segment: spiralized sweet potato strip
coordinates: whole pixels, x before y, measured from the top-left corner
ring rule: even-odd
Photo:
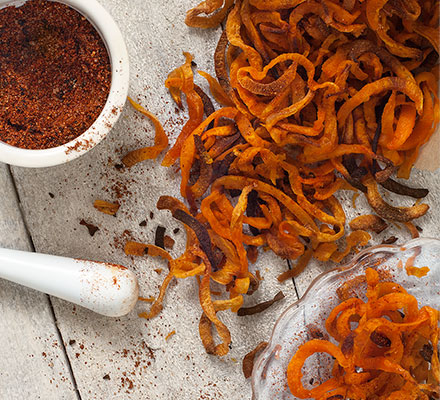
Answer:
[[[195,147],[194,137],[202,133],[207,126],[218,118],[223,117],[237,116],[237,110],[233,108],[224,108],[219,110],[218,110],[213,113],[199,125],[194,127],[194,130],[188,133],[187,137],[182,141],[180,160],[181,178],[181,193],[183,197],[187,197],[188,184],[190,177],[191,168],[195,159],[196,151],[196,145]],[[183,136],[179,135],[179,139]],[[185,126],[182,131],[185,130]]]
[[[386,20],[386,16],[382,9],[388,2],[388,0],[368,0],[366,3],[366,16],[371,29],[377,33],[391,52],[396,55],[407,58],[418,58],[420,55],[420,51],[414,48],[407,47],[395,41],[387,34],[388,26]]]
[[[391,192],[398,194],[407,196],[419,199],[426,197],[430,191],[428,189],[418,188],[412,188],[391,179],[389,179],[379,184]]]
[[[301,369],[305,360],[311,355],[317,352],[326,352],[336,359],[336,361],[341,367],[346,368],[348,367],[348,361],[337,346],[330,342],[323,341],[323,340],[314,339],[307,342],[302,346],[298,350],[292,358],[288,365],[287,371],[288,383],[290,390],[294,395],[304,399],[313,397],[316,398],[329,391],[337,388],[340,384],[339,380],[333,378],[310,390],[305,389],[301,381],[302,375]]]
[[[199,326],[203,344],[209,353],[225,355],[231,335],[215,313],[226,308],[236,313],[245,295],[257,289],[252,264],[257,261],[260,248],[269,249],[282,258],[294,261],[292,270],[283,274],[281,280],[299,273],[314,259],[339,263],[351,250],[367,243],[371,236],[365,230],[378,232],[386,227],[384,220],[404,222],[415,236],[414,220],[428,212],[428,204],[419,204],[405,208],[389,205],[381,196],[377,185],[395,194],[423,198],[428,192],[395,181],[393,175],[408,178],[421,148],[434,133],[440,121],[437,67],[439,14],[438,0],[212,0],[205,0],[188,12],[186,21],[189,26],[212,27],[224,22],[213,57],[216,78],[205,72],[193,74],[197,67],[188,52],[184,64],[170,72],[165,84],[178,107],[182,108],[186,97],[188,120],[162,162],[167,167],[180,163],[180,193],[188,207],[176,199],[162,197],[158,204],[159,209],[167,209],[186,226],[187,244],[183,254],[169,261],[171,276],[196,280],[200,285],[200,301],[203,311]],[[412,393],[423,389],[397,367],[403,343],[391,325],[377,327],[377,331],[354,332],[352,325],[359,322],[364,306],[358,305],[340,312],[331,328],[339,338],[348,334],[343,353],[349,359],[361,336],[366,360],[377,355],[379,368],[358,373],[352,364],[344,371],[335,367],[335,379],[312,392],[321,400],[339,397],[366,399],[378,388],[387,387],[384,397],[401,395],[403,387]],[[347,225],[343,205],[339,201],[339,190],[357,190],[365,196],[376,216],[362,216]],[[415,355],[426,343],[417,335],[408,339],[412,346],[407,359],[416,380],[427,374],[424,368],[427,356]],[[414,322],[405,323],[396,309],[383,309],[391,324],[401,323],[401,332],[421,326],[427,332],[427,314],[424,310]],[[369,275],[369,294],[376,293],[377,301],[389,294],[390,287],[374,285]],[[217,111],[196,81],[200,75],[208,82],[212,96],[220,107]],[[163,293],[154,309],[154,315],[163,299]],[[214,338],[213,329],[219,333],[220,343]],[[215,281],[216,289],[211,291],[211,281]],[[213,301],[213,292],[220,297]],[[141,247],[131,251],[144,252]]]
[[[232,101],[216,79],[206,72],[202,71],[198,71],[201,76],[202,76],[208,81],[210,89],[212,95],[216,101],[224,106],[233,106],[233,102]]]
[[[419,217],[425,215],[429,208],[428,204],[417,204],[409,208],[402,207],[398,208],[392,206],[385,202],[379,193],[377,184],[370,176],[363,182],[367,189],[366,197],[370,205],[380,217],[396,221],[404,222],[408,222]]]
[[[291,211],[299,221],[307,225],[312,229],[315,228],[316,234],[321,234],[316,227],[316,225],[308,214],[292,199],[281,191],[261,181],[251,179],[239,176],[226,176],[215,181],[213,185],[213,189],[222,186],[229,189],[242,189],[246,186],[250,185],[254,186],[254,190],[260,191],[273,196],[278,199],[278,201]],[[324,239],[327,235],[322,234]]]
[[[166,290],[169,284],[173,278],[174,277],[172,273],[170,271],[162,283],[161,287],[160,288],[159,294],[157,298],[153,303],[149,311],[140,313],[139,316],[140,317],[147,319],[149,319],[153,318],[159,314],[163,307],[163,305],[162,305],[166,292]]]
[[[401,285],[391,281],[383,281],[376,269],[368,268],[355,285],[367,282],[367,303],[356,297],[346,299],[332,310],[326,321],[326,331],[338,342],[338,346],[327,340],[313,339],[301,345],[292,358],[287,368],[287,381],[292,394],[300,398],[328,399],[349,397],[370,400],[379,398],[388,399],[416,399],[437,396],[440,375],[437,357],[433,356],[438,343],[439,321],[439,311],[426,306],[419,309],[416,299],[407,293]],[[307,358],[321,352],[327,352],[335,359],[329,379],[312,389],[307,389],[303,386],[301,369]],[[431,346],[426,344],[429,340],[435,345]]]
[[[268,344],[268,342],[260,342],[251,352],[247,353],[243,359],[242,366],[242,370],[245,377],[247,380],[250,376],[251,377],[254,364],[254,361],[257,354],[258,354],[266,348]]]
[[[121,206],[117,203],[113,203],[98,199],[96,200],[95,200],[93,204],[94,208],[103,213],[109,215],[115,216],[120,207]]]
[[[278,0],[267,2],[269,1],[261,0],[250,0],[250,4],[258,9],[263,10],[277,10],[288,9],[293,8],[300,4],[304,2],[306,0]]]
[[[293,278],[299,275],[307,266],[311,259],[314,254],[313,250],[311,249],[307,249],[299,258],[297,263],[293,268],[286,271],[279,275],[277,278],[279,282],[283,282],[287,280],[288,279]],[[330,244],[328,243],[323,243],[326,244]]]
[[[393,150],[399,149],[406,141],[413,131],[416,121],[416,111],[413,105],[401,105],[400,115],[397,124],[395,133],[392,140],[388,143],[386,145],[387,148]]]
[[[436,52],[439,53],[440,45],[440,41],[438,33],[438,29],[424,25],[420,23],[416,23],[415,25],[414,23],[414,31],[428,40],[429,40],[433,47]]]
[[[206,266],[202,263],[203,264],[198,264],[188,261],[181,260],[177,259],[170,262],[170,270],[174,277],[181,279],[184,279],[192,276],[199,275],[203,275],[206,270]]]
[[[185,22],[188,26],[200,28],[212,28],[217,26],[221,23],[229,9],[233,4],[233,0],[206,0],[201,3],[197,6],[188,11],[186,17]],[[206,16],[200,16],[200,14],[206,14]]]
[[[240,308],[237,313],[238,316],[247,316],[259,313],[264,311],[274,304],[275,303],[282,300],[285,297],[282,291],[279,291],[271,300],[265,301],[254,306]]]
[[[165,250],[157,246],[149,244],[145,244],[137,242],[132,241],[128,241],[125,245],[124,250],[125,254],[129,255],[142,256],[147,255],[155,257],[160,257],[165,260],[169,261],[173,260],[169,253]]]
[[[238,47],[242,49],[251,66],[261,69],[262,63],[262,58],[258,51],[253,48],[245,43],[240,33],[241,21],[241,17],[240,12],[242,0],[236,0],[235,5],[228,17],[226,23],[226,31],[228,39],[231,45]]]
[[[332,254],[331,259],[335,262],[341,262],[344,257],[348,255],[352,248],[356,246],[366,246],[371,237],[367,232],[360,230],[352,232],[347,236],[346,241],[346,248],[340,252],[336,252]]]
[[[238,277],[246,278],[248,265],[247,256],[245,249],[243,245],[243,221],[244,213],[246,209],[247,205],[248,195],[253,188],[252,184],[243,188],[236,206],[234,208],[232,213],[230,225],[231,237],[232,241],[236,247],[238,256],[240,260],[241,266],[240,271]]]
[[[154,146],[150,147],[141,148],[130,152],[123,157],[122,161],[126,167],[130,167],[134,165],[139,162],[149,159],[153,159],[157,158],[160,154],[168,145],[168,138],[162,126],[157,117],[137,103],[128,96],[129,103],[138,111],[144,115],[152,121],[155,127],[156,134],[155,135]]]
[[[376,215],[371,214],[369,215],[362,215],[350,221],[349,225],[352,230],[370,230],[378,234],[385,230],[388,226],[384,220]]]
[[[206,274],[202,279],[200,286],[199,293],[200,304],[204,312],[199,327],[203,343],[204,341],[205,348],[208,354],[214,354],[220,356],[227,354],[229,350],[228,346],[231,342],[231,338],[230,333],[226,326],[218,319],[214,305],[211,298],[209,283],[210,279],[209,274]],[[211,327],[211,323],[215,326],[219,335],[222,340],[222,343],[215,345],[212,338]],[[201,330],[203,326],[204,332]],[[205,336],[208,340],[204,340]]]
[[[210,155],[208,154],[200,136],[197,135],[193,136],[195,146],[199,157],[200,165],[199,179],[188,189],[192,192],[192,196],[197,199],[201,197],[205,193],[209,186],[212,180],[213,176],[213,167],[212,165],[213,161]]]
[[[203,116],[203,103],[200,97],[196,92],[194,88],[193,75],[191,65],[193,58],[190,53],[184,53],[186,59],[185,63],[176,69],[179,75],[176,79],[173,73],[171,73],[165,83],[166,87],[170,90],[172,95],[176,90],[185,94],[188,106],[189,118],[188,122],[186,123],[172,148],[166,154],[162,162],[162,166],[169,166],[173,165],[179,156],[184,142],[194,129],[202,122]]]
[[[419,87],[413,83],[397,77],[387,77],[366,85],[354,96],[349,99],[341,108],[338,112],[338,120],[340,124],[344,123],[350,113],[358,106],[364,102],[368,101],[370,97],[381,93],[385,91],[393,90],[397,90],[404,93],[414,101],[418,113],[422,115],[423,109],[423,95]]]

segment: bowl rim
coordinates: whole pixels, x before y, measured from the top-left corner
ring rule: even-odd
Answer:
[[[268,350],[270,350],[273,346],[275,337],[278,333],[279,328],[286,314],[287,314],[294,308],[296,308],[306,301],[314,290],[316,286],[326,279],[326,278],[352,269],[366,256],[384,251],[394,254],[400,252],[409,250],[416,247],[433,243],[440,246],[440,239],[429,237],[419,238],[413,239],[403,244],[389,244],[391,245],[382,244],[374,245],[362,250],[353,257],[350,261],[339,266],[323,272],[316,276],[311,282],[301,297],[297,300],[285,308],[277,319],[274,325],[269,339],[267,342],[268,344],[255,360],[253,367],[251,378],[252,398],[255,399],[255,388],[256,370],[260,363],[264,358]]]
[[[25,149],[12,146],[0,141],[0,161],[16,166],[37,168],[42,167],[47,167],[62,164],[77,158],[90,150],[105,138],[118,119],[126,102],[129,84],[129,61],[127,49],[121,31],[107,10],[96,0],[48,0],[65,4],[79,12],[90,22],[100,35],[106,47],[111,66],[111,83],[109,93],[105,104],[98,117],[88,129],[76,138],[65,144],[47,149]],[[13,5],[23,5],[26,1],[21,0],[0,0],[0,8]]]

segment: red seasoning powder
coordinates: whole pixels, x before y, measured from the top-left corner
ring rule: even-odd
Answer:
[[[44,0],[31,0],[17,8],[12,6],[0,9],[0,140],[13,146],[29,149],[42,149],[55,147],[70,142],[88,129],[103,109],[109,92],[111,80],[111,70],[109,58],[104,43],[95,29],[80,13],[63,4]]]

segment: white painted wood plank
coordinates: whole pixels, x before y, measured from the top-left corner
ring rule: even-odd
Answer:
[[[264,253],[257,267],[264,277],[260,290],[246,301],[254,303],[271,298],[281,287],[287,296],[286,300],[260,316],[240,318],[225,312],[220,316],[231,330],[233,343],[231,353],[222,360],[206,355],[198,335],[198,321],[201,313],[195,281],[180,281],[169,289],[162,314],[152,321],[140,320],[135,313],[116,320],[102,317],[53,298],[55,311],[82,399],[177,399],[220,398],[237,399],[250,398],[250,384],[241,374],[241,358],[261,340],[267,340],[277,317],[287,304],[296,298],[292,281],[280,286],[274,278],[286,268],[285,263],[270,253]],[[136,166],[129,171],[118,171],[113,167],[128,150],[152,143],[153,131],[149,123],[127,108],[118,124],[107,139],[83,158],[63,166],[41,170],[13,169],[22,200],[26,218],[37,250],[42,252],[116,262],[133,268],[140,279],[141,294],[148,297],[157,294],[157,289],[163,278],[154,269],[167,267],[154,259],[131,259],[125,256],[122,249],[128,237],[152,243],[157,224],[166,226],[169,234],[179,225],[166,211],[158,212],[154,205],[161,194],[178,195],[178,178],[173,170],[166,170],[153,161]],[[186,117],[184,113],[176,114],[174,105],[163,84],[169,71],[183,62],[182,50],[192,52],[200,69],[213,73],[212,55],[220,30],[198,31],[187,28],[183,23],[185,11],[196,3],[192,0],[157,1],[147,2],[143,0],[125,1],[107,0],[102,2],[117,20],[126,39],[131,63],[131,81],[130,94],[157,114],[172,138],[176,137]],[[91,205],[96,198],[120,201],[121,207],[116,218],[98,213]],[[92,238],[79,222],[83,218],[101,228]],[[174,237],[178,241],[173,253],[182,252],[184,236],[182,228]],[[146,217],[149,223],[144,229],[138,226]],[[177,332],[168,342],[165,338],[173,329]],[[145,310],[146,304],[138,304],[137,311]],[[149,219],[150,210],[155,214],[153,220]],[[198,82],[205,87],[201,77]]]
[[[67,361],[55,324],[49,301],[47,296],[0,279],[0,399],[77,399],[76,392],[72,383]],[[32,250],[22,218],[8,169],[4,164],[0,164],[0,232],[0,247],[11,248],[25,250]]]
[[[112,320],[54,299],[56,313],[81,394],[83,399],[135,399],[218,398],[239,399],[251,397],[249,384],[242,376],[239,362],[245,353],[261,340],[267,339],[277,316],[295,297],[291,282],[279,286],[274,278],[285,268],[284,262],[266,253],[257,265],[265,279],[259,292],[248,301],[254,302],[271,297],[281,287],[288,296],[287,301],[260,315],[240,319],[224,312],[222,317],[231,329],[233,340],[232,352],[222,360],[205,355],[198,336],[197,326],[200,313],[194,281],[180,281],[170,288],[161,316],[151,321],[140,320],[134,312],[128,317]],[[155,211],[155,203],[161,194],[178,195],[178,181],[173,170],[164,171],[153,162],[146,162],[128,171],[119,172],[113,166],[125,152],[142,144],[152,144],[152,127],[128,108],[107,140],[83,158],[61,167],[39,170],[26,170],[15,168],[14,172],[23,201],[25,213],[37,250],[49,253],[117,262],[133,268],[139,276],[143,296],[155,295],[162,278],[153,269],[165,266],[156,260],[133,260],[123,255],[122,248],[128,237],[147,242],[153,242],[155,228],[159,224],[166,226],[168,233],[179,225],[171,219],[168,213]],[[103,4],[113,15],[119,24],[127,41],[132,70],[130,94],[157,114],[172,138],[178,134],[184,115],[176,115],[174,106],[163,85],[167,73],[182,62],[181,51],[192,51],[199,68],[212,72],[212,55],[219,30],[197,31],[183,26],[184,12],[198,0],[151,1],[137,0],[130,1],[102,0]],[[417,173],[413,181],[432,190],[428,201],[434,205],[440,190],[438,174]],[[96,198],[120,201],[121,206],[117,219],[97,213],[91,205]],[[419,221],[425,236],[438,236],[438,212],[434,206],[429,215]],[[315,275],[332,266],[314,263],[296,281],[302,294]],[[99,230],[92,239],[79,222],[82,218],[99,226]],[[407,232],[394,230],[373,238],[373,244],[392,234],[407,239]],[[347,220],[367,209],[360,198],[358,209],[347,214]],[[182,231],[174,237],[178,240],[174,253],[182,251]],[[138,223],[147,217],[148,227],[140,228]],[[346,194],[343,200],[346,206],[351,202],[351,194]],[[164,337],[173,330],[177,332],[168,342]],[[154,219],[148,219],[150,211],[154,211]],[[145,306],[139,303],[137,311],[143,310]]]

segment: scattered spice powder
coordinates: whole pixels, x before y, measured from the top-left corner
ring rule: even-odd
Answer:
[[[99,115],[106,101],[110,89],[111,73],[109,58],[104,44],[98,33],[86,18],[75,10],[63,4],[45,0],[30,0],[20,7],[9,6],[0,10],[0,114],[0,140],[15,147],[30,149],[42,149],[55,147],[69,142],[87,130]]]
[[[317,325],[313,324],[309,324],[307,325],[306,326],[307,330],[311,339],[318,339],[325,340],[329,340],[327,333],[323,332]]]

